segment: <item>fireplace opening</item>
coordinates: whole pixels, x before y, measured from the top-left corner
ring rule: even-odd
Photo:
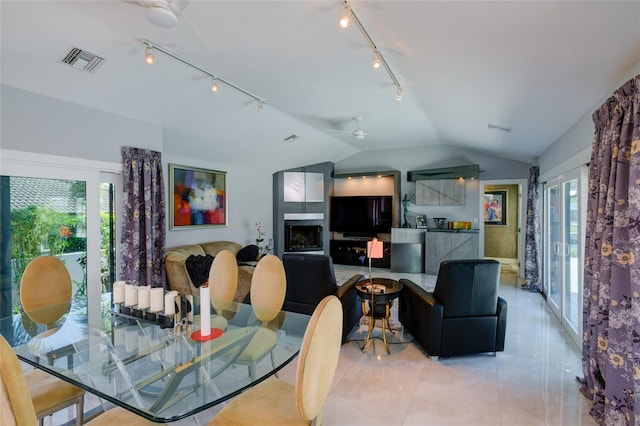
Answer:
[[[323,227],[319,225],[285,225],[285,252],[319,251],[323,251],[323,234],[322,236]]]

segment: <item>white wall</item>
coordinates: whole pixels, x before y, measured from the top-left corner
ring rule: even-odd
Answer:
[[[122,163],[121,146],[131,146],[158,151],[162,151],[162,130],[160,126],[131,119],[110,113],[44,96],[5,85],[0,85],[1,97],[0,101],[1,109],[0,148],[108,162]]]
[[[611,88],[610,93],[599,101],[588,111],[562,136],[539,157],[539,162],[541,182],[545,180],[584,164],[590,160],[590,154],[594,131],[594,127],[592,117],[593,112],[597,109],[621,86],[627,81],[640,73],[640,61],[624,73],[623,78]]]
[[[395,183],[393,177],[382,177],[368,176],[366,179],[361,177],[347,178],[340,178],[334,179],[334,190],[333,195],[340,196],[363,195],[369,195],[373,196],[384,195],[394,195],[395,187]]]

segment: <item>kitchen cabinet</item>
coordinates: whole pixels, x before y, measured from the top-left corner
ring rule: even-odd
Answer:
[[[465,180],[453,179],[442,179],[440,180],[420,180],[416,181],[416,205],[466,205],[466,187]]]
[[[431,275],[437,275],[439,271],[440,263],[445,260],[464,259],[474,259],[479,257],[479,235],[477,230],[465,231],[435,230],[429,230],[425,235],[425,273]]]
[[[324,202],[324,174],[312,172],[284,172],[283,177],[284,182],[283,193],[284,202]]]

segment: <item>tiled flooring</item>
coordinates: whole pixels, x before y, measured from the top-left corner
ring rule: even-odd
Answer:
[[[362,352],[360,346],[366,334],[365,325],[355,329],[349,337],[353,340],[343,345],[333,387],[324,407],[324,424],[328,426],[413,425],[504,425],[596,425],[590,416],[588,402],[579,392],[575,376],[582,376],[579,349],[570,341],[540,295],[520,290],[514,274],[504,274],[501,281],[500,294],[508,303],[507,332],[505,350],[496,355],[482,354],[433,361],[411,341],[411,336],[398,332],[390,337],[392,354],[387,355],[381,339],[374,339],[373,346]],[[374,276],[410,279],[431,290],[435,284],[435,277],[418,274],[393,274],[383,269],[374,271]],[[177,423],[181,425],[204,424],[216,413],[214,408]],[[336,265],[337,282],[343,282],[354,273],[369,274],[365,267],[361,270]],[[292,363],[280,373],[280,378],[294,381],[296,364]],[[61,424],[58,416],[54,421],[49,420],[44,424]],[[392,326],[397,323],[393,309]],[[380,328],[373,333],[380,337]]]

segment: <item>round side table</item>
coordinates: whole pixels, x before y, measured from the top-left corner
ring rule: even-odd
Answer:
[[[387,353],[390,354],[389,345],[386,338],[386,327],[392,333],[389,324],[389,320],[390,310],[394,299],[398,297],[403,287],[401,283],[393,279],[379,278],[372,279],[356,284],[356,290],[358,295],[362,300],[362,310],[363,314],[369,317],[369,323],[367,335],[361,350],[364,350],[371,339],[371,335],[377,318],[382,321],[382,336]],[[367,300],[368,302],[368,311],[367,308]]]

